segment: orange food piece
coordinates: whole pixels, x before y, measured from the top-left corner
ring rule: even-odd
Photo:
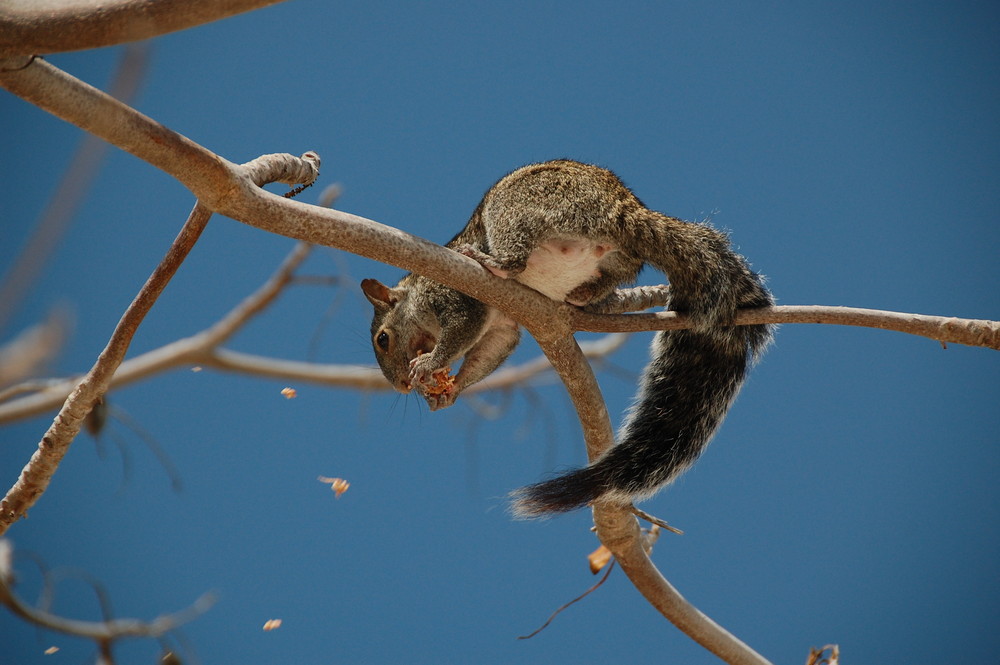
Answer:
[[[435,395],[445,394],[450,392],[454,389],[455,376],[450,375],[450,367],[446,367],[433,373],[432,375],[436,381],[436,385],[426,387],[424,391],[428,394]]]
[[[319,481],[330,485],[332,490],[335,492],[336,498],[339,498],[343,493],[347,491],[351,484],[345,479],[337,477],[330,477],[318,476]]]

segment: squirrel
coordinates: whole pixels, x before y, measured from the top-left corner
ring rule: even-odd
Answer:
[[[475,259],[494,274],[519,281],[553,299],[604,312],[619,286],[633,283],[645,263],[665,273],[669,282],[669,309],[687,315],[691,329],[657,332],[634,405],[628,411],[613,446],[591,465],[512,492],[512,512],[519,517],[540,517],[570,511],[598,501],[625,506],[652,495],[694,464],[724,418],[751,367],[772,339],[770,325],[731,325],[737,309],[770,306],[774,300],[760,278],[731,247],[727,235],[705,224],[683,221],[649,209],[608,169],[569,160],[556,160],[522,167],[508,174],[487,191],[465,227],[446,246]],[[416,387],[434,411],[451,405],[464,389],[487,376],[507,358],[519,341],[519,328],[508,316],[462,293],[411,272],[392,288],[372,279],[363,280],[360,287],[375,309],[371,329],[373,349],[383,374],[397,391],[407,393]],[[460,357],[464,360],[456,377],[443,377]]]

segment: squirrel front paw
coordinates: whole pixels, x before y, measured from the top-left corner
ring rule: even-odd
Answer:
[[[411,386],[415,387],[423,391],[429,386],[437,383],[434,374],[441,368],[435,368],[432,354],[422,353],[410,361],[410,366],[409,377]]]
[[[423,396],[431,411],[437,411],[448,407],[455,403],[458,394],[454,392],[445,392],[439,394],[425,393]]]
[[[450,367],[436,368],[430,354],[421,354],[410,361],[410,384],[418,389],[430,406],[432,411],[442,409],[453,404],[459,392],[455,389],[455,377],[450,375]]]

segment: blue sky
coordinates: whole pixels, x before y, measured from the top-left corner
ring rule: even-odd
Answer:
[[[302,0],[157,39],[137,108],[235,162],[269,152],[319,151],[324,160],[321,184],[343,183],[341,208],[443,243],[461,227],[485,190],[504,173],[526,162],[569,156],[613,168],[651,208],[689,219],[713,218],[768,281],[780,303],[844,305],[985,319],[999,319],[1000,45],[996,3],[615,3],[334,3]],[[215,590],[218,604],[182,631],[186,648],[202,662],[395,663],[718,662],[657,616],[620,573],[530,641],[515,640],[593,582],[583,557],[596,546],[585,512],[540,523],[513,522],[504,511],[507,491],[584,461],[579,429],[561,387],[545,380],[528,391],[482,398],[505,409],[487,421],[465,403],[431,415],[418,399],[299,386],[296,400],[280,397],[281,382],[181,369],[116,392],[109,399],[157,439],[180,472],[184,490],[174,494],[164,471],[127,426],[113,422],[104,436],[105,459],[87,434],[77,440],[41,502],[8,536],[54,568],[80,569],[103,583],[118,615],[152,618]],[[987,662],[1000,649],[998,456],[1000,355],[884,331],[788,324],[755,372],[712,446],[692,472],[643,506],[687,531],[660,539],[653,560],[691,601],[774,662],[802,662],[809,647],[837,641],[847,663]],[[76,327],[51,373],[64,375],[88,369],[125,307],[173,238],[193,202],[183,187],[136,159],[112,149],[68,234],[3,338],[37,321],[55,304],[72,307]],[[393,281],[401,270],[321,249],[304,272],[345,277],[343,290],[298,286],[231,344],[241,350],[304,360],[315,336],[318,361],[371,365],[367,307],[355,283],[364,276]],[[135,339],[134,354],[203,329],[266,279],[293,243],[217,217]],[[79,131],[3,93],[1,266],[10,264],[80,141]],[[36,630],[0,613],[0,663],[84,663],[91,646]],[[649,339],[636,335],[598,377],[613,415],[627,408]],[[3,429],[0,462],[4,487],[12,483],[49,421],[40,418]],[[96,86],[106,85],[121,49],[52,56],[51,61]],[[82,619],[100,612],[85,583],[72,576],[58,587],[55,610]],[[17,559],[25,595],[38,593],[38,576],[29,557]],[[121,660],[150,662],[155,643],[123,647]],[[337,501],[318,476],[345,476],[353,486]],[[125,481],[115,436],[127,447],[131,471]],[[277,631],[260,630],[270,617],[284,619]],[[514,360],[538,353],[529,341]]]

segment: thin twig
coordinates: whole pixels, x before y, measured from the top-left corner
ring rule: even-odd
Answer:
[[[541,626],[529,634],[517,637],[518,640],[530,639],[542,631],[549,626],[556,616],[569,607],[584,598],[604,584],[614,567],[614,561],[612,560],[601,579],[584,592],[575,598],[569,601],[555,610]]]
[[[926,337],[944,343],[953,343],[1000,350],[1000,321],[972,319],[836,306],[795,306],[786,305],[739,311],[734,322],[738,325],[802,323],[830,324],[884,329]],[[673,330],[686,328],[688,324],[684,316],[676,312],[661,312],[637,314],[598,315],[577,309],[573,314],[573,329],[594,332],[631,332],[643,330]]]
[[[678,535],[684,535],[683,531],[670,525],[665,521],[652,515],[633,505],[630,508],[630,512],[653,525],[658,526]]]
[[[1,394],[9,390],[8,386],[36,374],[53,359],[61,349],[70,327],[70,317],[64,309],[56,308],[51,311],[46,320],[23,331],[13,339],[0,347],[0,388],[4,388]]]
[[[139,638],[158,637],[201,615],[214,604],[214,596],[206,593],[190,607],[174,614],[161,616],[149,622],[132,619],[108,619],[98,622],[85,621],[65,618],[28,605],[15,594],[11,586],[13,575],[11,564],[12,547],[9,540],[0,540],[0,603],[6,606],[14,614],[40,627],[66,634],[93,640],[99,644],[109,645],[115,641],[125,638]]]

